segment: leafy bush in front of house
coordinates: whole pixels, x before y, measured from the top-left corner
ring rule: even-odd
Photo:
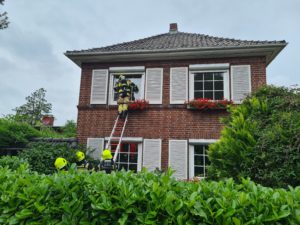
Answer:
[[[16,156],[3,156],[1,157],[0,158],[0,167],[6,167],[10,169],[15,170],[19,168],[20,166],[20,165],[24,164],[28,164],[27,161]]]
[[[62,128],[63,134],[66,137],[76,137],[77,127],[76,123],[72,120],[67,120],[67,121]]]
[[[266,188],[244,179],[241,184],[236,184],[232,179],[222,182],[202,182],[198,183],[178,181],[170,177],[170,172],[161,175],[145,172],[136,174],[123,171],[109,175],[101,172],[96,173],[78,172],[73,168],[68,172],[64,171],[53,175],[42,175],[29,172],[23,165],[16,171],[0,168],[0,224],[129,224],[224,224],[300,224],[300,187],[287,190]]]
[[[210,177],[219,179],[226,177],[232,177],[236,179],[240,177],[249,177],[256,182],[266,186],[277,187],[286,187],[289,185],[296,186],[300,185],[300,108],[300,90],[292,90],[281,87],[267,86],[258,90],[249,97],[239,106],[232,108],[230,116],[225,119],[225,126],[221,134],[221,140],[209,146],[209,156],[211,163],[209,170]]]
[[[15,147],[24,146],[28,143],[31,138],[40,136],[39,132],[36,129],[29,125],[25,123],[16,122],[8,119],[0,118],[0,148],[7,147]]]
[[[76,161],[75,155],[77,150],[66,143],[59,143],[39,142],[32,142],[27,145],[26,149],[23,150],[17,155],[28,162],[32,170],[37,172],[46,174],[50,174],[56,171],[55,166],[54,168],[54,163],[57,157],[62,157],[66,159],[70,164]]]

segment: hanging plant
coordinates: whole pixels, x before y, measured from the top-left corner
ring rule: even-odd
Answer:
[[[149,101],[147,101],[143,99],[141,100],[136,100],[132,102],[131,101],[128,105],[128,107],[130,111],[141,110],[145,110],[148,106],[149,105]]]
[[[198,98],[190,101],[186,101],[185,104],[189,109],[207,110],[220,109],[226,109],[228,105],[232,105],[233,103],[233,101],[225,99],[221,100],[214,100],[206,98]]]

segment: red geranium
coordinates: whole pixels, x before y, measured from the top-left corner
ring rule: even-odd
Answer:
[[[193,100],[185,102],[186,105],[191,107],[192,108],[203,110],[208,109],[226,109],[228,105],[234,104],[233,103],[233,101],[225,100],[227,99],[219,100],[214,100],[206,98],[198,98]]]
[[[132,102],[131,102],[128,104],[129,110],[142,110],[146,109],[149,104],[149,101],[147,101],[143,99],[144,100],[136,100]]]

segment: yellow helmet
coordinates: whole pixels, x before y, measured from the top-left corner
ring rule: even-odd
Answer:
[[[102,159],[104,160],[108,159],[112,159],[112,155],[110,150],[109,149],[105,149],[102,153]]]
[[[78,162],[79,162],[85,159],[85,154],[81,151],[77,151],[76,154],[76,158]]]
[[[60,157],[56,159],[54,164],[57,170],[58,169],[59,170],[63,168],[67,165],[67,160],[63,158]]]

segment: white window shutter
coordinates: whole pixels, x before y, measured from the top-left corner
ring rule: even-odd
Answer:
[[[162,104],[162,93],[163,87],[162,89],[163,81],[163,68],[148,68],[150,69],[146,69],[146,82],[145,99],[149,101],[150,104]]]
[[[178,67],[176,68],[171,68],[170,71],[170,104],[182,104],[187,100],[188,94],[188,68],[186,67]]]
[[[88,149],[86,154],[94,159],[100,160],[102,155],[102,153],[104,146],[104,138],[88,138],[87,141],[87,145]]]
[[[156,168],[161,169],[161,139],[144,139],[143,161],[143,167],[145,167],[149,170],[152,171],[156,169]]]
[[[251,91],[251,70],[250,65],[239,65],[235,66],[231,66],[231,94],[233,102],[237,104],[241,103],[241,102]]]
[[[174,170],[175,170],[174,174],[175,178],[180,179],[187,179],[187,141],[185,140],[169,140],[169,166]]]
[[[100,70],[93,70],[92,79],[91,91],[91,95],[90,104],[106,104],[107,102],[107,97],[108,79],[108,70],[103,69]]]

